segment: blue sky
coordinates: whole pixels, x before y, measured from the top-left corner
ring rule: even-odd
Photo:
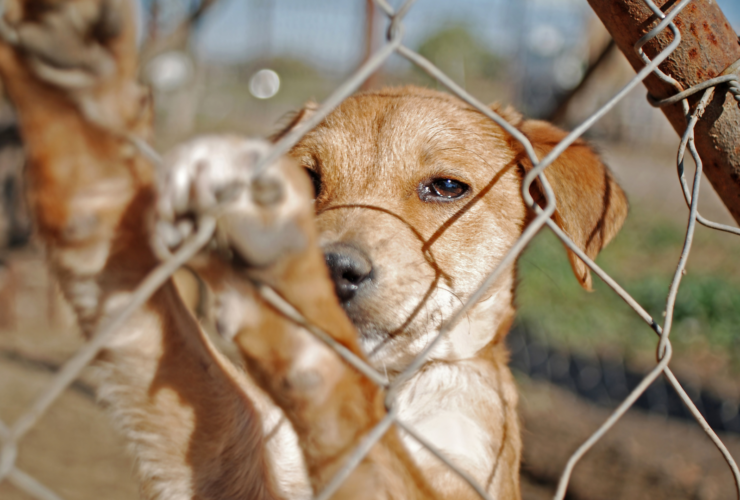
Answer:
[[[736,32],[740,32],[740,1],[736,0],[717,0],[717,3],[723,11],[726,16],[730,21],[732,25]]]
[[[323,66],[353,64],[361,57],[364,32],[364,0],[318,0],[309,3],[303,0],[222,0],[203,24],[196,43],[204,55],[228,61],[242,59],[268,46],[273,53],[287,53],[312,60]],[[407,43],[412,47],[443,25],[455,22],[467,24],[494,49],[503,53],[511,52],[521,40],[517,33],[524,20],[521,14],[524,3],[507,0],[419,0],[410,11],[405,22]],[[582,24],[584,0],[549,0],[561,6],[545,9],[562,24],[566,33],[575,33]],[[527,0],[532,4],[543,0]]]
[[[323,69],[343,72],[355,66],[362,56],[364,29],[364,0],[220,0],[201,25],[196,38],[196,47],[199,53],[208,59],[235,62],[249,59],[262,53],[284,54],[310,61]],[[556,26],[572,43],[582,36],[591,14],[586,0],[419,0],[410,11],[406,21],[406,41],[412,47],[445,23],[460,22],[467,24],[493,49],[504,54],[509,53],[522,43],[525,32],[534,25],[546,23]],[[740,0],[717,0],[736,31],[740,31]]]

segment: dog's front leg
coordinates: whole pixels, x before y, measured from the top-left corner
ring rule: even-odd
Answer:
[[[125,137],[131,134],[147,139],[151,131],[146,94],[135,82],[136,60],[133,22],[128,3],[115,0],[7,1],[5,16],[4,43],[0,44],[0,74],[17,111],[28,156],[29,193],[40,234],[48,248],[50,261],[86,335],[90,335],[127,301],[136,285],[158,264],[149,247],[149,221],[155,200],[154,173]],[[113,336],[101,355],[100,393],[134,448],[145,498],[275,498],[275,490],[265,455],[261,420],[244,391],[245,380],[210,349],[193,318],[185,308],[169,282]]]
[[[178,218],[186,218],[194,213],[220,211],[216,240],[222,257],[232,267],[226,278],[232,290],[238,290],[250,312],[236,329],[234,339],[245,358],[249,373],[283,410],[296,430],[314,493],[322,492],[352,456],[358,446],[387,415],[384,405],[384,390],[341,359],[337,353],[306,330],[303,319],[321,329],[356,356],[362,358],[356,331],[338,302],[318,245],[310,199],[310,183],[306,173],[289,159],[281,159],[260,175],[256,175],[258,143],[233,137],[212,137],[196,140],[177,149],[167,158],[168,176],[164,183],[159,213],[176,228]],[[331,497],[339,499],[431,498],[435,497],[399,439],[394,426],[390,427]],[[263,143],[261,156],[268,154],[269,146]]]

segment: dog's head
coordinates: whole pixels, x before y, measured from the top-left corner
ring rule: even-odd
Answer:
[[[291,154],[307,169],[315,184],[315,207],[320,240],[340,302],[360,332],[367,351],[391,369],[403,366],[420,351],[447,318],[470,296],[518,238],[531,217],[520,195],[523,175],[531,166],[520,144],[487,117],[461,101],[443,93],[411,87],[361,94],[348,99],[296,145]],[[558,199],[555,220],[588,255],[594,257],[619,229],[626,214],[626,198],[598,157],[586,144],[578,141],[545,171]],[[470,356],[496,338],[502,336],[513,318],[512,294],[515,278],[512,266],[439,346],[435,356],[448,359]],[[493,108],[531,139],[540,159],[566,134],[545,122],[523,120],[514,110]],[[590,288],[588,268],[573,254],[569,259],[582,286]],[[309,104],[277,138],[313,113]],[[532,189],[536,200],[544,199],[536,186]]]

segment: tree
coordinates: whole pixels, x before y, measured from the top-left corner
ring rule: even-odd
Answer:
[[[459,23],[442,29],[432,34],[419,45],[418,52],[455,80],[462,82],[466,79],[475,78],[486,78],[495,79],[503,70],[504,62],[502,58],[488,48],[467,26]]]

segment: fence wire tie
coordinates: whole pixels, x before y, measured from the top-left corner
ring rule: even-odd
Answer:
[[[701,91],[724,83],[728,83],[728,89],[740,108],[740,83],[738,83],[738,76],[733,74],[724,75],[705,81],[677,94],[667,98],[659,100],[648,93],[647,99],[651,106],[656,107],[666,107],[677,103]]]
[[[649,103],[655,107],[662,107],[681,102],[684,114],[689,118],[690,107],[686,98],[702,90],[708,89],[723,83],[727,83],[731,94],[740,108],[740,83],[736,74],[740,69],[740,59],[726,68],[720,76],[698,84],[684,91],[680,83],[670,76],[665,74],[661,71],[656,70],[662,80],[673,86],[680,93],[662,100],[657,100],[648,93],[647,98]],[[685,153],[686,142],[688,142],[689,149],[695,162],[700,161],[693,138],[695,125],[687,125],[687,131],[682,138],[678,153],[678,174],[681,187],[686,203],[690,208],[692,197],[684,176],[683,158]],[[696,220],[706,227],[737,235],[740,235],[740,228],[714,222],[707,219],[697,212]],[[639,49],[638,53],[645,63],[651,62],[649,58]],[[654,12],[659,11],[655,6]],[[740,496],[740,489],[738,495]]]

